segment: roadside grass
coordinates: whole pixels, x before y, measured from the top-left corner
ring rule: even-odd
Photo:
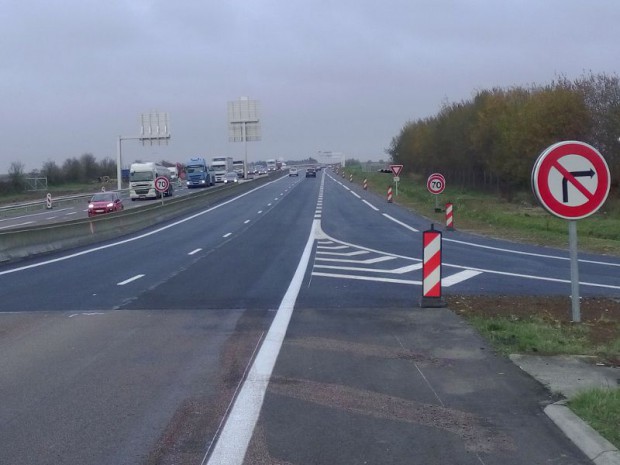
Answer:
[[[579,394],[567,403],[571,409],[617,448],[620,449],[620,388],[607,390],[605,389],[596,389],[585,391]]]
[[[426,180],[417,175],[401,175],[398,187],[398,195],[394,195],[393,201],[429,219],[429,223],[445,224],[445,212],[435,212],[435,200],[442,210],[448,202],[453,204],[454,224],[456,229],[493,236],[516,241],[568,249],[568,222],[550,214],[538,205],[533,194],[529,192],[523,192],[516,195],[514,202],[508,202],[491,193],[484,193],[463,189],[450,185],[450,179],[447,179],[445,192],[436,197],[429,193],[426,187]],[[607,201],[597,213],[587,218],[578,221],[578,246],[580,251],[599,253],[620,256],[620,200],[617,193],[611,193]],[[353,166],[345,169],[347,182],[352,173],[354,183],[361,184],[366,178],[370,190],[381,196],[386,197],[388,187],[395,186],[391,174],[372,172],[363,172],[359,166]]]
[[[473,326],[494,346],[497,351],[506,355],[515,353],[545,355],[575,354],[595,356],[605,360],[615,360],[620,358],[620,336],[614,339],[593,344],[589,336],[592,327],[584,323],[580,324],[562,323],[538,316],[522,317],[510,316],[498,317],[470,316],[464,315],[468,322]]]

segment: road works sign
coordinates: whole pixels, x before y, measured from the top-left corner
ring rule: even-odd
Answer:
[[[552,214],[561,218],[572,220],[584,218],[596,212],[606,200],[610,189],[610,172],[606,161],[596,149],[585,143],[577,141],[565,141],[554,144],[541,153],[534,166],[532,173],[532,188],[541,205]]]

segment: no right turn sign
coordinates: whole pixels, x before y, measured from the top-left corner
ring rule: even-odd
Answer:
[[[585,143],[577,141],[565,141],[550,146],[539,156],[532,172],[532,189],[543,207],[553,214],[564,219],[573,220],[584,218],[596,212],[606,200],[610,187],[610,173],[606,161],[596,149]]]

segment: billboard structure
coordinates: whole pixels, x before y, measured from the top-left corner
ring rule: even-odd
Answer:
[[[244,162],[244,175],[247,180],[247,141],[261,141],[260,110],[260,103],[256,100],[251,100],[247,97],[241,97],[236,101],[228,101],[228,116],[229,142],[243,142],[245,155]]]

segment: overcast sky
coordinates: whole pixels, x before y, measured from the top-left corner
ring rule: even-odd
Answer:
[[[385,150],[407,121],[435,115],[443,103],[471,98],[477,90],[518,85],[547,84],[562,74],[572,80],[587,72],[617,74],[620,66],[620,0],[203,0],[0,0],[0,172],[7,172],[12,162],[21,161],[27,171],[41,168],[48,159],[58,162],[90,152],[99,160],[115,156],[118,136],[138,136],[140,114],[155,110],[169,113],[171,138],[169,146],[143,146],[134,140],[123,141],[123,166],[137,159],[181,161],[195,155],[243,157],[243,144],[228,142],[227,103],[245,95],[261,104],[262,141],[248,143],[248,160],[271,158],[301,159],[327,150],[362,160],[386,158]]]

